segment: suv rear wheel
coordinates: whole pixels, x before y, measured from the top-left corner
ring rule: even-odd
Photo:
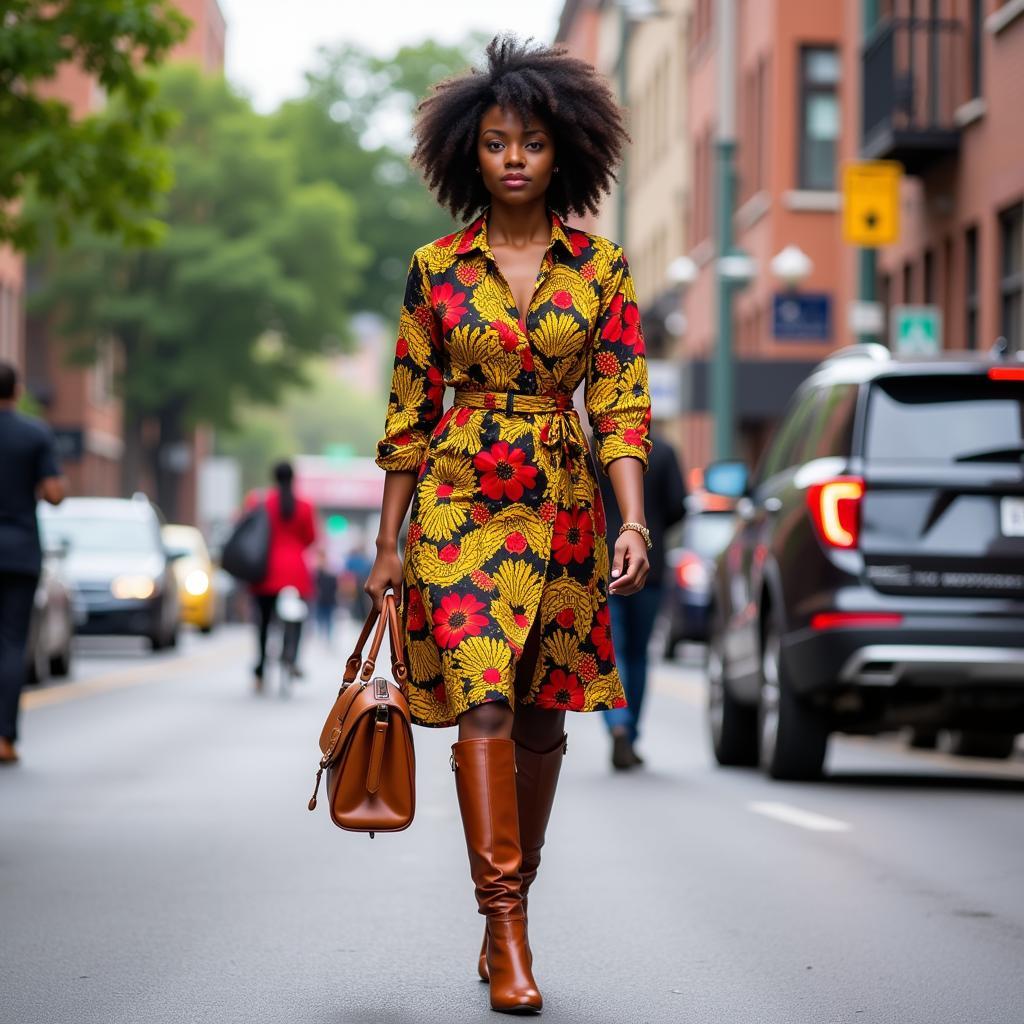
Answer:
[[[758,725],[756,708],[739,703],[730,693],[726,681],[726,665],[723,634],[717,623],[713,621],[707,645],[706,670],[708,685],[708,720],[713,751],[718,764],[725,766],[756,766],[758,762]]]
[[[1009,758],[1014,753],[1016,737],[1014,734],[993,733],[954,730],[948,732],[943,736],[941,746],[948,753],[958,756],[1003,759]]]
[[[760,761],[762,769],[773,778],[783,780],[808,780],[820,777],[826,753],[829,731],[823,717],[794,693],[781,659],[781,636],[770,616],[763,629],[761,673],[762,677],[758,716],[760,740]]]

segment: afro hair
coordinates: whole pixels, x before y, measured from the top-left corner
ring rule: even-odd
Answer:
[[[606,82],[591,65],[568,55],[565,50],[521,41],[512,36],[497,36],[486,46],[486,66],[442,81],[418,107],[414,129],[415,145],[412,157],[438,202],[457,219],[470,218],[492,201],[480,175],[474,174],[478,129],[483,115],[493,104],[518,113],[526,121],[531,115],[542,119],[553,133],[559,171],[547,191],[547,204],[557,215],[596,213],[601,194],[608,194],[628,138],[621,111]]]

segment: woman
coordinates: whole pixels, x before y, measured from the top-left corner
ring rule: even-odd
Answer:
[[[262,582],[252,587],[258,618],[258,662],[254,669],[256,691],[262,691],[269,626],[274,616],[279,594],[287,587],[295,588],[303,599],[308,601],[314,593],[313,580],[303,552],[316,540],[315,514],[311,504],[294,493],[294,470],[288,462],[281,462],[274,466],[273,475],[276,487],[268,492],[264,500],[270,524],[270,542],[267,573]],[[302,621],[285,622],[282,655],[282,664],[292,677],[298,674],[297,662]],[[260,498],[253,496],[246,504],[250,508],[259,503]]]
[[[650,413],[646,366],[633,285],[621,248],[563,224],[563,214],[593,212],[627,141],[619,109],[592,67],[559,51],[498,38],[487,47],[487,67],[442,83],[418,108],[414,157],[439,201],[457,218],[477,215],[469,226],[417,250],[412,260],[400,322],[389,411],[376,459],[386,474],[377,556],[365,588],[378,606],[388,587],[401,592],[413,719],[423,726],[459,726],[452,763],[478,905],[487,923],[479,965],[495,1010],[537,1013],[541,1008],[526,931],[526,894],[536,875],[566,741],[564,711],[601,711],[625,704],[610,639],[608,595],[640,591],[648,569],[642,491]],[[611,478],[625,526],[615,541],[610,587],[604,515],[594,469],[571,395],[585,377],[585,403],[594,428],[598,461]],[[398,533],[411,499],[413,503],[404,562],[398,556]],[[454,406],[441,415],[445,387],[454,389]]]

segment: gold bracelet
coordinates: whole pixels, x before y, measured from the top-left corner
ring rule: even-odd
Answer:
[[[653,546],[650,533],[647,527],[637,522],[624,522],[619,529],[619,535],[628,530],[639,533],[645,542],[649,551]]]

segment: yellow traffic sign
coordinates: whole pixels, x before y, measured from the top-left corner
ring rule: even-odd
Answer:
[[[894,243],[899,236],[900,183],[902,176],[902,165],[894,161],[864,161],[845,164],[843,174],[843,234],[845,242],[862,247],[874,247]]]

